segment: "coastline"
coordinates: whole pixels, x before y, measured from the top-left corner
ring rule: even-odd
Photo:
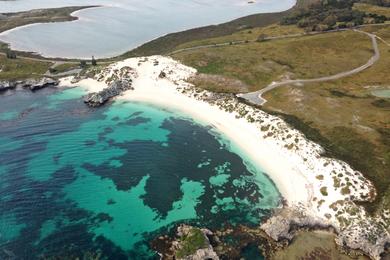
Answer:
[[[248,154],[250,158],[260,165],[274,182],[288,204],[284,208],[288,212],[281,210],[261,226],[269,236],[276,240],[283,239],[291,239],[290,228],[294,226],[303,227],[329,226],[334,228],[338,236],[336,241],[339,245],[361,250],[375,259],[379,259],[389,238],[389,233],[377,234],[375,223],[382,220],[367,216],[363,207],[357,205],[354,201],[369,201],[375,198],[375,187],[359,172],[355,171],[347,164],[339,160],[327,158],[322,155],[324,151],[322,147],[306,139],[304,135],[291,127],[281,119],[242,103],[232,95],[217,94],[199,89],[187,83],[188,79],[196,73],[195,69],[183,65],[170,58],[159,56],[133,58],[109,66],[93,79],[82,80],[75,85],[86,88],[88,92],[97,92],[108,86],[115,79],[120,79],[123,72],[130,71],[134,76],[132,84],[134,90],[127,91],[116,98],[120,100],[142,102],[177,109],[207,124],[211,125],[233,140]],[[375,231],[377,238],[373,244],[365,234]],[[69,80],[61,83],[68,86]]]
[[[0,36],[9,34],[10,33],[26,28],[49,23],[71,22],[77,22],[75,21],[86,20],[77,16],[77,13],[84,11],[87,9],[101,8],[103,6],[80,6],[78,9],[70,13],[69,14],[68,20],[58,20],[60,21],[54,20],[50,20],[43,22],[35,22],[22,25],[6,30],[2,31],[0,31]],[[35,10],[30,10],[32,11],[39,10],[41,9],[33,9]],[[24,51],[16,50],[15,48],[15,51],[22,52]],[[51,57],[43,57],[48,59]],[[66,8],[73,8],[71,7],[63,7]],[[43,9],[46,10],[48,9]]]
[[[283,11],[264,13],[256,13],[213,25],[200,26],[163,35],[158,36],[127,50],[120,54],[105,58],[97,59],[102,62],[111,61],[117,61],[131,57],[157,55],[164,55],[170,52],[177,46],[185,42],[208,37],[214,37],[226,35],[239,31],[244,27],[256,27],[269,25],[280,21],[280,19],[302,4],[298,1],[289,8]],[[78,12],[84,11],[84,9],[105,7],[110,5],[84,6],[66,7],[43,9],[35,9],[28,11],[19,12],[10,14],[28,13],[32,11],[41,10],[47,11],[56,10],[60,10],[70,8],[77,8],[79,9],[68,13],[68,19],[50,20],[39,22],[33,21],[27,24],[23,24],[19,26],[5,30],[0,30],[0,35],[6,35],[12,32],[26,27],[49,23],[80,21],[85,20],[81,17],[77,16]],[[14,49],[10,48],[21,56],[33,57],[45,60],[76,60],[73,58],[44,56],[39,53]],[[2,42],[9,46],[11,45],[6,42]]]

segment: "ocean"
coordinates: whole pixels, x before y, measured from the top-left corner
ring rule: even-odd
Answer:
[[[10,91],[1,94],[0,119],[0,259],[14,257],[21,259],[96,256],[111,259],[156,259],[156,253],[148,247],[150,240],[167,232],[178,223],[186,223],[215,230],[225,225],[242,225],[256,226],[280,204],[281,197],[276,187],[259,165],[254,164],[238,146],[212,127],[196,121],[181,112],[142,103],[116,101],[99,108],[90,108],[83,103],[82,96],[86,93],[81,87],[60,89],[49,88],[34,92],[23,90]]]

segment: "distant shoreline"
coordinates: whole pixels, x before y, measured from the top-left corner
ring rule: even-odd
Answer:
[[[0,33],[4,33],[12,30],[31,25],[38,24],[56,22],[62,22],[79,20],[79,17],[73,15],[75,12],[86,9],[99,7],[101,6],[95,5],[91,6],[74,6],[57,8],[43,9],[34,9],[29,11],[23,12],[5,13],[1,13],[4,17],[0,21],[3,21],[3,25],[0,25]],[[7,20],[5,24],[3,20]]]
[[[130,49],[119,55],[107,58],[97,59],[100,61],[117,61],[126,58],[140,56],[165,55],[181,44],[186,42],[200,39],[227,35],[238,31],[246,27],[257,27],[266,26],[278,22],[286,15],[300,5],[297,1],[293,7],[281,12],[263,13],[259,13],[238,18],[230,21],[215,25],[211,25],[192,28],[187,30],[169,33],[165,35],[160,36],[155,39],[146,42],[137,47]],[[35,9],[27,12],[3,13],[4,14],[20,15],[21,14],[28,15],[37,11],[50,12],[66,12],[66,16],[60,17],[62,18],[38,20],[20,23],[17,25],[3,29],[0,28],[0,34],[10,32],[24,27],[42,23],[76,21],[81,19],[74,14],[84,9],[103,6],[74,6],[72,7],[67,7],[43,9]],[[76,59],[63,57],[46,57],[38,53],[15,50],[11,49],[21,56],[39,58],[43,60],[80,60]],[[1,46],[0,40],[0,51],[6,51]]]

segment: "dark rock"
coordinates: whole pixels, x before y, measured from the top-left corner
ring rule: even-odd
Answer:
[[[132,81],[130,80],[118,80],[114,82],[108,87],[99,92],[95,93],[91,93],[85,96],[84,98],[84,102],[90,106],[93,107],[97,107],[102,105],[110,99],[116,96],[121,94],[123,92],[132,89]]]
[[[54,79],[45,77],[46,78],[36,79],[32,79],[13,81],[0,81],[0,91],[4,91],[9,89],[20,88],[28,88],[33,91],[36,90],[41,89],[46,87],[55,86],[59,84],[59,81]]]
[[[0,81],[0,91],[4,91],[10,89],[12,89],[16,87],[16,83],[15,82],[7,81]]]
[[[59,81],[51,78],[43,78],[39,80],[30,80],[26,81],[26,84],[22,87],[27,87],[31,90],[33,91],[41,89],[46,87],[57,86],[59,83]]]
[[[166,78],[167,75],[166,74],[164,71],[161,71],[160,75],[159,73],[159,78]]]

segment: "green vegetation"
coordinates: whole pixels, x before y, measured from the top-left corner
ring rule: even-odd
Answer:
[[[321,83],[311,83],[299,88],[292,86],[283,87],[266,94],[265,97],[268,101],[265,107],[268,111],[277,111],[285,116],[289,123],[302,131],[312,140],[320,144],[326,149],[328,156],[339,158],[349,163],[353,168],[362,172],[376,186],[378,196],[374,202],[363,203],[367,210],[372,213],[377,212],[384,208],[390,208],[390,174],[389,170],[390,160],[390,136],[388,130],[390,126],[390,100],[373,96],[370,91],[377,88],[388,88],[390,80],[388,72],[390,65],[390,46],[379,41],[381,59],[369,69],[349,77],[333,81]],[[386,40],[390,40],[390,26],[371,26],[363,29],[377,35]]]
[[[217,74],[229,78],[239,80],[247,85],[248,91],[258,90],[281,78],[311,78],[321,76],[330,75],[355,68],[366,62],[372,54],[371,47],[371,42],[367,36],[360,33],[349,31],[339,32],[292,38],[288,38],[262,42],[252,42],[244,44],[203,49],[191,50],[172,55],[173,57],[190,66],[197,68],[200,73],[212,75]],[[208,82],[202,81],[199,86],[208,89],[215,89],[217,84],[210,79]],[[224,85],[224,91],[229,92],[243,92],[241,88],[236,88],[234,84],[229,91],[230,86]],[[280,25],[272,28],[281,29]],[[199,42],[193,42],[194,45],[199,45]]]
[[[75,69],[80,68],[80,65],[76,63],[63,63],[51,68],[51,72],[54,74],[62,73],[71,70]]]
[[[380,16],[384,16],[388,18],[390,18],[390,8],[376,5],[361,3],[355,3],[353,6],[353,10],[357,10],[358,11],[367,13],[371,14],[375,14]]]
[[[321,194],[324,196],[328,196],[327,187],[321,187],[320,190]]]
[[[123,58],[138,56],[144,56],[168,53],[172,51],[178,46],[184,43],[207,38],[225,36],[245,29],[269,25],[278,22],[285,15],[285,11],[280,13],[260,14],[253,15],[235,20],[227,23],[192,29],[182,32],[169,34],[147,43],[118,57]]]
[[[346,78],[329,82],[305,84],[304,86],[285,86],[267,93],[265,97],[268,101],[263,109],[270,113],[284,117],[286,121],[302,132],[310,139],[320,144],[325,148],[327,156],[344,160],[371,180],[377,189],[378,195],[374,202],[363,203],[367,210],[372,213],[379,212],[384,208],[390,208],[390,150],[389,117],[390,100],[372,96],[371,91],[377,88],[386,89],[389,85],[390,79],[388,71],[390,67],[390,29],[388,25],[381,26],[367,26],[360,29],[378,35],[383,40],[378,40],[381,56],[380,60],[372,67],[362,72]],[[365,63],[372,54],[371,41],[364,35],[348,31],[316,35],[231,45],[220,47],[185,51],[172,55],[184,63],[196,68],[204,75],[210,75],[192,81],[199,87],[219,92],[242,92],[260,89],[272,82],[286,78],[309,78],[333,74],[353,68]],[[250,28],[221,37],[217,37],[190,42],[180,45],[178,49],[188,47],[234,41],[246,40],[253,41],[263,33],[272,36],[285,33],[289,34],[300,33],[305,27],[300,28],[293,25],[275,25],[259,28]],[[368,13],[373,13],[371,9],[363,10],[367,5],[355,4],[359,1],[346,1],[348,12],[358,8],[364,13],[363,18],[371,17]],[[215,79],[217,75],[225,79],[225,85]],[[377,10],[390,10],[383,7],[375,6]],[[372,1],[364,1],[368,4],[379,4]],[[340,186],[340,181],[336,180],[334,186]],[[232,84],[233,80],[243,84]],[[310,9],[313,0],[306,7]]]
[[[344,186],[341,190],[341,194],[343,195],[347,195],[350,194],[350,189],[347,185],[345,188]]]
[[[42,76],[49,68],[52,64],[49,62],[43,62],[26,59],[19,59],[21,58],[13,59],[9,59],[5,57],[7,56],[0,55],[0,80],[17,80],[29,78],[38,78]]]
[[[197,228],[192,228],[187,236],[182,237],[181,241],[180,242],[180,248],[176,253],[176,257],[178,258],[182,258],[189,255],[194,254],[197,250],[202,248],[206,246],[206,240],[205,236],[201,230]]]
[[[364,24],[383,23],[387,20],[386,16],[370,12],[360,8],[354,8],[354,4],[360,1],[356,0],[345,0],[341,1],[337,0],[319,0],[312,3],[309,7],[297,9],[289,15],[283,18],[281,23],[288,25],[294,24],[308,31],[322,31],[351,27]]]
[[[276,37],[304,33],[304,30],[294,25],[286,25],[273,24],[263,27],[257,27],[249,29],[245,29],[231,34],[219,37],[209,38],[204,39],[195,41],[188,42],[180,45],[175,48],[175,50],[197,46],[205,45],[209,45],[221,43],[241,41],[256,41],[260,36],[271,37]]]

